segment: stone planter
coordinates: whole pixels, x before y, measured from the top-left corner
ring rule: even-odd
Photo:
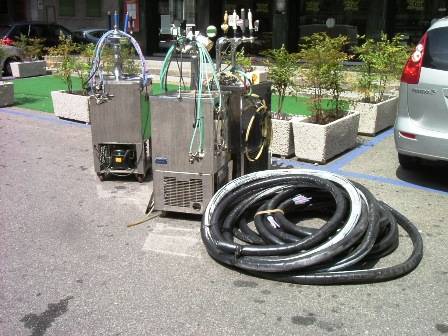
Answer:
[[[374,135],[379,132],[389,127],[393,126],[395,120],[399,101],[398,97],[392,97],[382,102],[377,104],[363,103],[359,102],[355,103],[354,110],[360,113],[360,119],[358,133],[368,135]]]
[[[284,157],[289,157],[294,154],[294,142],[293,135],[292,124],[291,120],[282,120],[272,118],[272,140],[270,145],[270,149],[272,154]]]
[[[46,62],[42,60],[42,61],[17,62],[10,63],[12,75],[16,78],[29,77],[37,76],[46,75]]]
[[[14,102],[14,86],[12,82],[6,82],[0,81],[0,107],[8,106],[13,104]]]
[[[343,152],[351,148],[355,147],[360,116],[358,112],[354,112],[344,117],[326,125],[320,125],[307,122],[309,118],[302,121],[293,120],[293,126],[295,154],[299,160],[321,163],[325,163],[330,159]]]
[[[84,96],[79,94],[73,93],[72,94],[62,91],[52,91],[51,93],[53,104],[54,112],[57,117],[62,118],[90,123],[89,108],[89,96]]]

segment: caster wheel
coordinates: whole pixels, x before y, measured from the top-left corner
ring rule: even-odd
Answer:
[[[105,179],[105,175],[101,173],[97,173],[98,178],[102,183]]]
[[[144,175],[142,174],[136,174],[137,181],[140,183],[143,183],[144,179]]]

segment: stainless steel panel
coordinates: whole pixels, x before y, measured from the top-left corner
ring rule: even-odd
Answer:
[[[149,104],[144,105],[144,98],[138,82],[125,82],[111,82],[107,84],[106,91],[113,96],[107,101],[98,105],[94,97],[90,97],[90,114],[91,128],[94,158],[94,165],[96,172],[101,172],[97,151],[102,144],[113,144],[134,145],[138,160],[138,164],[133,173],[145,175],[151,165],[149,144],[151,116],[150,118]]]
[[[221,137],[228,143],[228,114],[229,93],[223,93],[223,112],[217,114],[218,94],[206,95],[202,98],[202,109],[204,116],[205,133],[204,138],[204,158],[190,162],[189,151],[196,116],[195,108],[196,104],[194,92],[183,92],[180,100],[177,93],[168,93],[163,95],[150,97],[151,111],[152,156],[155,210],[202,214],[215,191],[228,181],[228,164],[230,157],[229,151],[217,147],[217,139]],[[192,146],[195,150],[198,146],[197,139]],[[217,127],[218,119],[223,128]]]

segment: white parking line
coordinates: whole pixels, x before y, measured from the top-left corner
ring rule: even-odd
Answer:
[[[201,257],[200,250],[200,238],[199,227],[196,229],[180,227],[159,223],[155,223],[153,226],[153,231],[148,234],[142,249],[144,251],[153,252],[175,256],[199,258]]]

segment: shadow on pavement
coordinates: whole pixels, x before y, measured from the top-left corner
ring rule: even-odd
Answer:
[[[413,170],[406,170],[399,166],[396,171],[396,176],[401,180],[421,186],[441,191],[448,192],[448,178],[446,173],[448,168],[448,164],[439,164],[435,166],[425,165],[423,164],[418,166]]]

